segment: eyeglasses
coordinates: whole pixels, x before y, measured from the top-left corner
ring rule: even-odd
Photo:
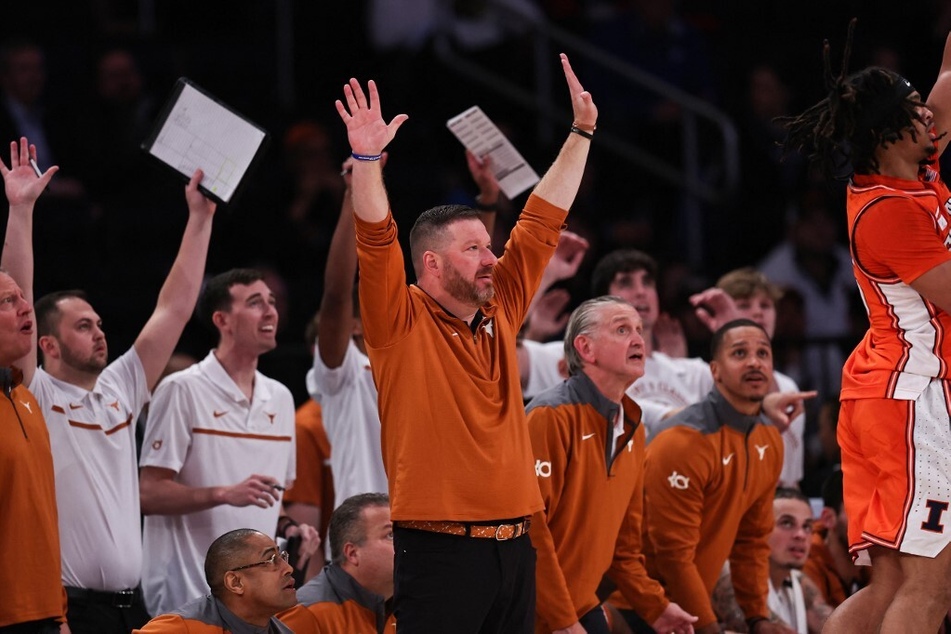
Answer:
[[[272,567],[276,565],[279,557],[286,564],[289,560],[289,553],[286,551],[280,551],[272,554],[268,559],[261,561],[237,567],[230,570],[230,572],[238,571],[254,567],[263,566],[267,566]]]

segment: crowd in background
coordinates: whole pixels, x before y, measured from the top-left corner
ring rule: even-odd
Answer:
[[[886,3],[677,2],[670,0],[373,1],[335,4],[300,2],[210,4],[181,2],[127,3],[105,1],[56,6],[44,1],[10,9],[2,27],[0,135],[12,139],[22,134],[9,112],[11,97],[36,110],[42,162],[61,166],[50,192],[38,202],[36,296],[73,286],[87,289],[117,350],[126,350],[151,311],[186,218],[179,179],[148,159],[140,148],[177,77],[186,76],[270,131],[269,148],[239,199],[217,215],[207,269],[210,274],[238,265],[262,267],[279,300],[279,349],[262,358],[261,370],[287,384],[299,404],[307,398],[302,378],[311,361],[302,334],[321,296],[322,274],[343,191],[339,165],[348,148],[331,102],[348,76],[373,77],[388,90],[387,117],[405,111],[411,118],[390,151],[386,182],[400,227],[408,227],[418,211],[442,202],[471,202],[475,194],[462,151],[444,121],[472,105],[480,105],[541,173],[561,132],[547,146],[534,132],[537,115],[445,66],[436,48],[442,36],[460,56],[502,70],[510,80],[530,87],[534,81],[532,29],[515,21],[493,21],[494,12],[518,9],[530,22],[547,22],[721,108],[731,117],[739,133],[740,181],[719,203],[702,203],[703,257],[699,265],[687,250],[683,190],[595,147],[568,226],[592,245],[577,277],[562,284],[572,294],[569,308],[587,297],[591,265],[612,249],[631,246],[652,254],[661,264],[661,309],[682,320],[690,355],[704,356],[708,334],[696,320],[687,298],[736,266],[757,265],[787,291],[779,302],[775,346],[777,365],[804,388],[821,390],[807,420],[806,492],[817,496],[819,479],[808,474],[836,460],[823,449],[822,434],[836,397],[841,361],[866,327],[854,289],[844,235],[843,184],[824,182],[808,172],[802,157],[779,158],[775,117],[797,112],[820,95],[821,38],[842,39],[849,16],[860,17],[852,66],[876,63],[897,69],[917,85],[930,86],[951,20],[950,6],[936,0],[907,7]],[[680,163],[680,111],[676,104],[630,89],[581,58],[577,66],[602,108],[599,132],[623,135]],[[181,340],[180,350],[197,358],[213,343],[213,334],[192,323]],[[714,141],[701,129],[701,162],[711,183],[719,179]],[[495,247],[500,250],[525,194],[498,214]]]

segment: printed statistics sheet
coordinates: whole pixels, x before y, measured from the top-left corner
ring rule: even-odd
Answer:
[[[502,191],[509,200],[535,185],[540,178],[512,144],[478,106],[474,106],[447,121],[447,126],[466,148],[480,158],[487,155],[491,158],[493,169]]]
[[[181,78],[149,138],[142,146],[149,154],[189,179],[197,167],[205,173],[200,187],[206,194],[220,202],[227,203],[231,201],[265,143],[267,132],[221,103],[185,78]]]

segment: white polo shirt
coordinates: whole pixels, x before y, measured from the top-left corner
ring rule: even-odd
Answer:
[[[523,339],[520,344],[525,350],[529,365],[528,381],[523,391],[523,398],[527,400],[565,380],[559,370],[559,365],[565,357],[564,341],[555,341],[542,343],[527,339]]]
[[[194,488],[237,484],[254,474],[274,477],[290,488],[295,476],[294,404],[290,391],[282,384],[256,372],[253,397],[250,403],[211,351],[200,363],[168,376],[156,389],[150,410],[140,463],[142,467],[158,467],[175,471],[177,482]],[[207,510],[181,515],[151,515],[146,517],[144,533],[143,591],[149,613],[165,613],[210,591],[204,580],[203,566],[208,547],[220,535],[237,528],[252,528],[272,537],[275,533],[280,504],[268,508],[221,505]]]
[[[682,408],[702,400],[714,386],[708,363],[699,358],[675,358],[656,351],[646,358],[644,375],[628,388],[627,394],[641,406],[647,435],[650,439],[665,414],[672,410]]]
[[[353,495],[370,492],[388,493],[388,483],[382,460],[381,429],[378,406],[378,394],[371,372],[369,358],[359,350],[354,342],[350,340],[340,367],[329,369],[321,359],[319,353],[315,353],[313,367],[307,374],[307,384],[313,398],[321,403],[323,425],[331,447],[330,465],[333,473],[335,507]]]
[[[136,351],[132,348],[103,370],[92,391],[58,380],[37,367],[29,388],[42,408],[49,432],[54,468],[59,530],[62,555],[62,582],[66,586],[105,591],[114,591],[136,587],[141,580],[142,564],[138,468],[136,462],[135,428],[137,416],[150,398],[145,373]]]

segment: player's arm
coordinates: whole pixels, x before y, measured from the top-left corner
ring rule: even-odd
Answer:
[[[382,177],[381,157],[384,149],[394,137],[398,129],[409,117],[404,114],[397,115],[387,125],[382,118],[379,94],[375,82],[371,79],[367,85],[367,94],[356,79],[351,78],[348,84],[344,86],[345,105],[340,100],[336,100],[337,111],[346,126],[352,154],[364,160],[355,160],[352,173],[353,205],[354,211],[359,218],[368,222],[377,222],[385,219],[389,211],[389,204]]]
[[[592,140],[580,134],[570,132],[555,161],[534,189],[533,194],[561,209],[567,210],[571,207],[580,186]],[[566,55],[561,54],[561,61],[570,93],[575,126],[585,133],[592,134],[596,126],[598,112],[590,94],[584,90],[571,67]]]
[[[810,633],[817,633],[821,632],[826,621],[831,614],[833,609],[826,601],[817,585],[807,575],[803,574],[800,578],[800,583],[802,590],[806,611],[808,628]]]
[[[951,141],[951,33],[947,38],[937,79],[927,99],[927,104],[932,111],[934,118],[934,123],[937,133],[946,135],[939,140],[939,154],[943,152]]]
[[[567,422],[555,408],[542,406],[530,411],[528,417],[529,432],[536,464],[536,474],[545,509],[534,514],[529,534],[537,555],[536,571],[537,605],[538,616],[554,630],[565,630],[571,632],[578,622],[565,575],[559,562],[553,537],[548,527],[548,517],[557,511],[563,488],[570,444],[570,434],[567,428]]]
[[[9,212],[0,267],[9,274],[20,287],[27,301],[33,304],[34,263],[33,240],[33,212],[36,201],[59,168],[54,166],[38,177],[29,160],[36,160],[36,148],[23,136],[19,141],[10,143],[10,167],[0,160],[0,173],[3,177],[5,193],[9,204]],[[38,332],[34,323],[33,342],[27,355],[14,363],[23,372],[25,385],[30,385],[37,363],[36,340]]]
[[[697,448],[703,443],[698,432],[675,426],[658,434],[649,445],[645,462],[644,488],[645,492],[644,506],[649,510],[646,516],[646,529],[654,549],[656,566],[665,583],[667,596],[689,613],[698,617],[697,632],[710,625],[716,627],[717,621],[705,584],[695,563],[696,550],[700,540],[705,487],[712,471],[711,457]],[[691,455],[692,459],[688,461],[681,459],[685,455]]]
[[[143,467],[140,472],[140,492],[141,510],[144,515],[178,515],[196,512],[223,505],[242,507],[254,505],[263,508],[268,508],[278,501],[280,483],[273,477],[255,474],[237,484],[208,487],[192,487],[176,481],[177,471],[158,467]]]
[[[320,327],[317,342],[317,353],[325,366],[332,369],[341,366],[354,330],[353,287],[357,266],[357,253],[353,214],[354,214],[351,171],[356,160],[350,158],[343,163],[345,188],[341,210],[330,244],[324,276],[324,287],[320,305]],[[381,168],[385,158],[380,161]]]
[[[216,204],[204,196],[198,188],[204,173],[197,168],[185,189],[185,195],[189,211],[188,219],[177,256],[159,293],[155,309],[135,341],[134,346],[144,369],[148,389],[152,391],[161,376],[195,307],[204,273]]]

